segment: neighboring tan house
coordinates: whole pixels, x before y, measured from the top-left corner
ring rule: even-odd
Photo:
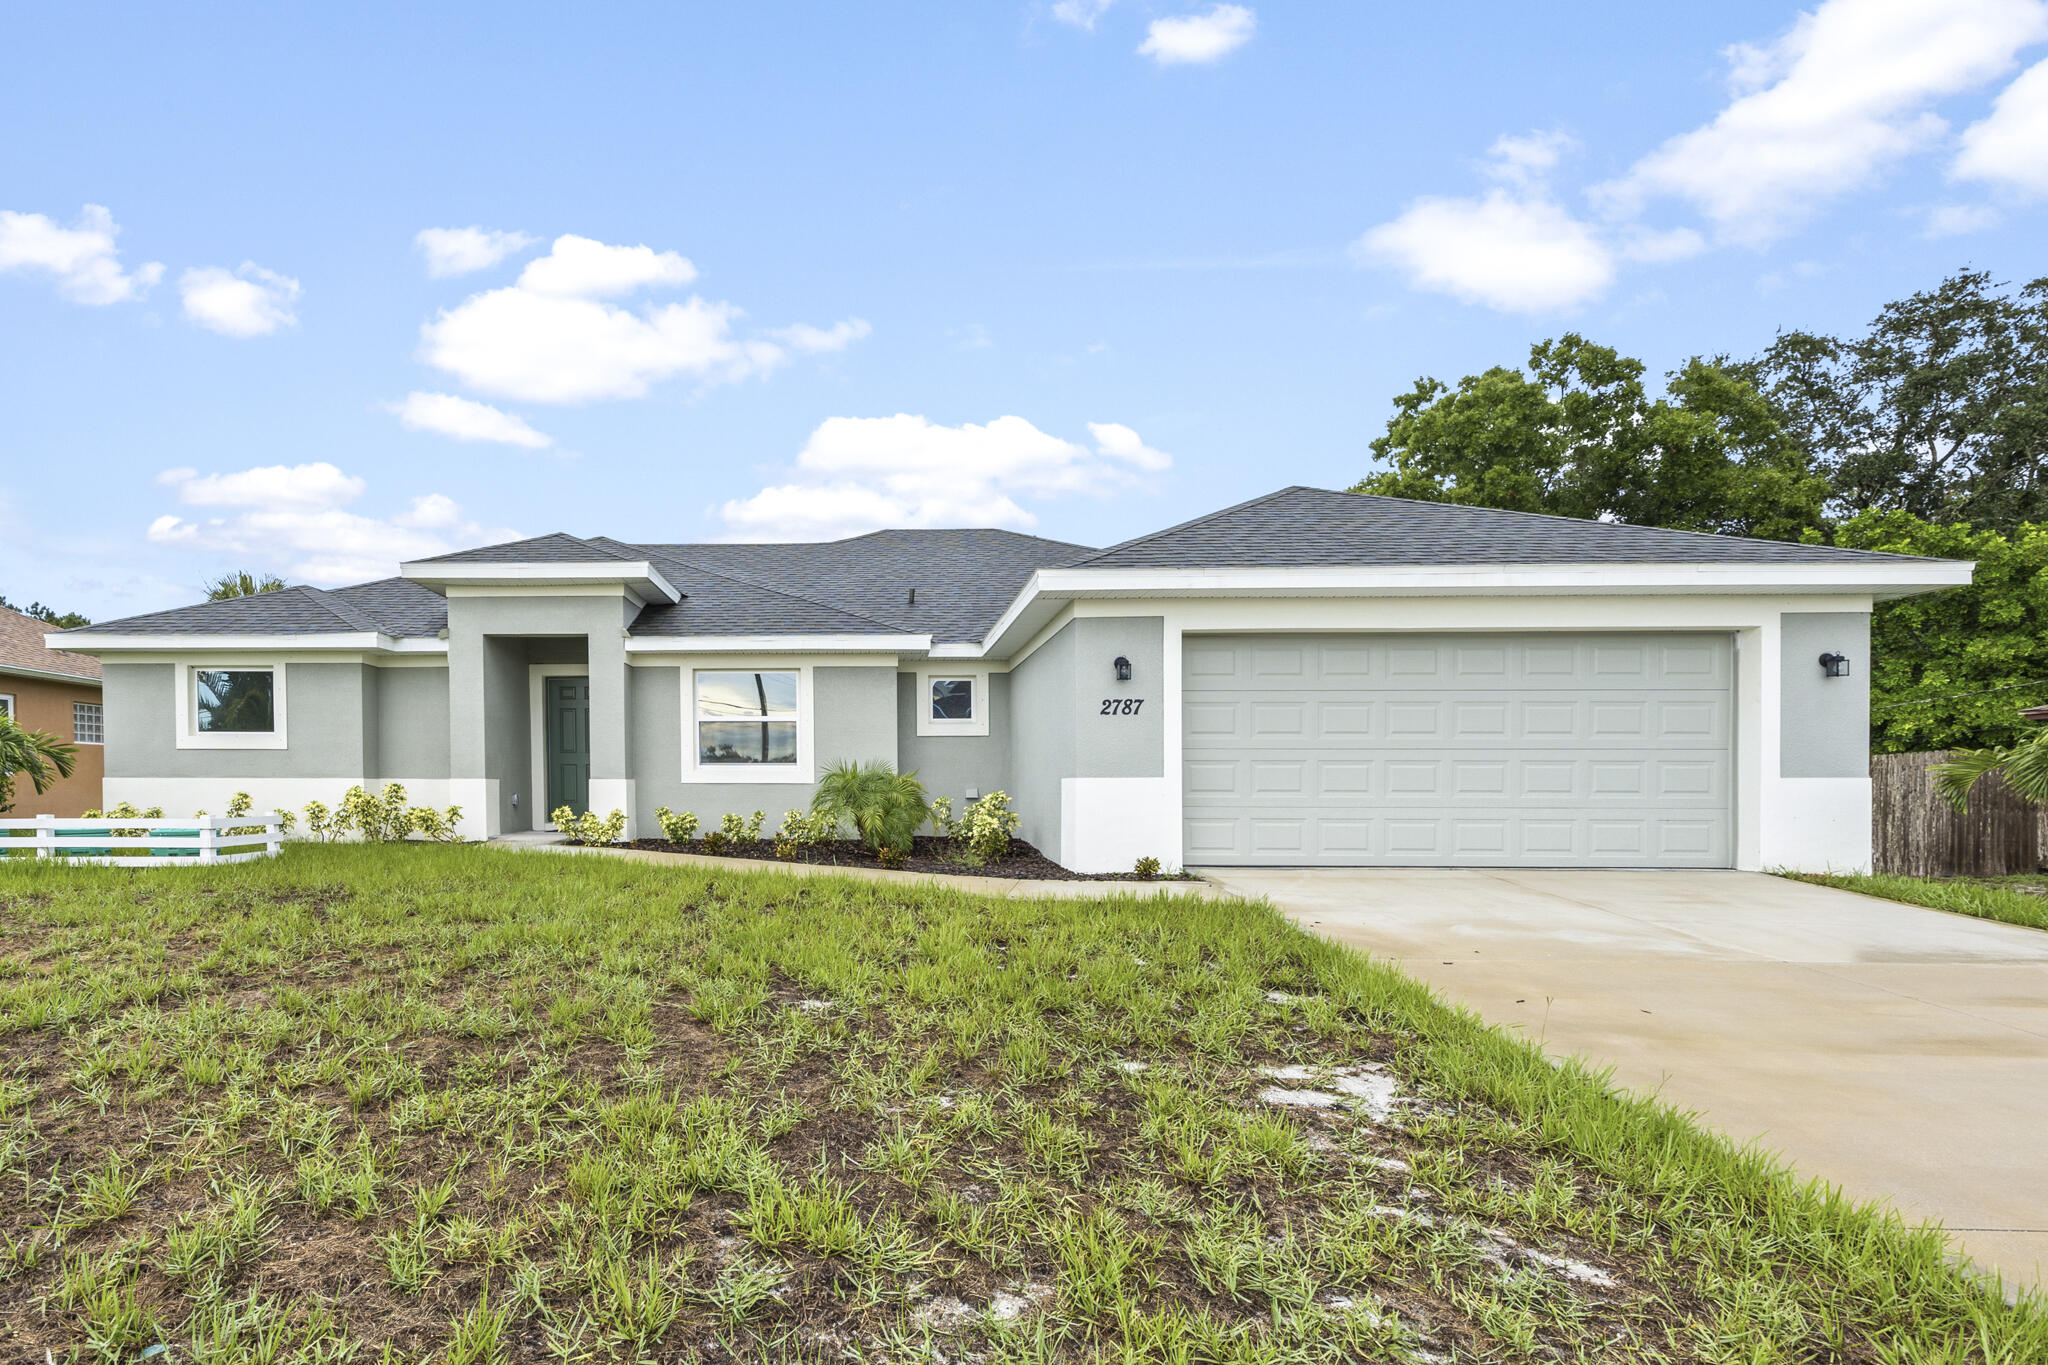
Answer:
[[[103,658],[108,704],[108,799],[216,811],[239,789],[263,808],[335,801],[349,785],[403,781],[415,801],[463,806],[462,832],[479,839],[543,826],[556,806],[625,811],[633,836],[655,834],[658,806],[718,816],[807,805],[821,769],[836,760],[887,760],[960,804],[1002,788],[1022,815],[1021,836],[1069,868],[1104,872],[1148,855],[1175,864],[1868,868],[1868,629],[1873,602],[1969,583],[1972,564],[1291,488],[1102,551],[997,530],[891,530],[829,543],[674,545],[552,535],[406,563],[399,577],[328,591],[302,587],[99,624],[52,638]]]
[[[41,731],[78,746],[74,772],[39,796],[26,778],[17,777],[7,819],[49,814],[76,816],[102,805],[103,721],[100,660],[92,656],[46,647],[47,622],[0,608],[0,711],[27,729]]]

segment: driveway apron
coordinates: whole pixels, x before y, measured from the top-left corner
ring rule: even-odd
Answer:
[[[1212,869],[1204,872],[1233,894],[1266,898],[1306,929],[1396,963],[1492,1022],[1613,1071],[1617,1081],[1700,1115],[1723,1132],[1781,1153],[1803,1175],[1820,1177],[1858,1198],[1890,1201],[1909,1219],[1941,1222],[1964,1254],[2014,1285],[2041,1285],[2048,1244],[2048,933],[1910,906],[1756,873],[1568,870]]]

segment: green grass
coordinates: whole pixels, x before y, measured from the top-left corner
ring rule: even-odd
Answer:
[[[1930,879],[1881,874],[1839,874],[1787,873],[1793,879],[1940,910],[2048,930],[2048,896],[2011,889],[2015,885],[2043,886],[2040,876],[1996,879]]]
[[[1071,1361],[1936,1362],[2048,1360],[2048,1313],[1951,1269],[1942,1237],[1792,1178],[1766,1160],[1440,1004],[1412,979],[1304,934],[1265,907],[1188,898],[993,902],[940,889],[462,848],[297,845],[270,863],[156,873],[25,864],[0,871],[0,1359],[125,1360],[161,1340],[175,1362],[499,1362],[676,1360]],[[1268,1103],[1262,1089],[1336,1084],[1263,1075],[1283,1065],[1394,1079],[1395,1116]]]

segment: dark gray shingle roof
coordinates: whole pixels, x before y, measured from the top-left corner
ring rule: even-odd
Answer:
[[[547,535],[454,552],[417,561],[430,564],[580,563],[626,561],[636,558],[596,542],[561,533]]]
[[[832,542],[748,543],[618,546],[788,594],[864,618],[891,631],[932,635],[936,641],[980,640],[1037,569],[1065,565],[1095,552],[1089,547],[994,529],[913,529],[881,531]],[[719,599],[713,597],[699,606],[704,613],[722,616]],[[758,633],[744,627],[703,633]]]
[[[98,623],[80,630],[96,634],[323,634],[371,631],[385,628],[352,594],[378,585],[372,584],[330,593],[306,585]]]
[[[1104,550],[1068,566],[1076,568],[1226,568],[1528,564],[1837,563],[1852,559],[1898,561],[1912,557],[1384,497],[1294,486]]]

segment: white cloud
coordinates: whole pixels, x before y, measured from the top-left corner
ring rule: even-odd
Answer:
[[[1414,287],[1511,312],[1544,312],[1584,302],[1603,294],[1615,276],[1614,252],[1593,230],[1547,198],[1496,188],[1478,199],[1426,197],[1415,201],[1398,217],[1367,232],[1353,248],[1356,260],[1389,265],[1404,272]]]
[[[1998,209],[1982,205],[1939,205],[1927,210],[1922,236],[1928,239],[1938,239],[1969,234],[1994,228],[2004,220]]]
[[[189,468],[166,470],[156,481],[174,490],[181,504],[225,513],[191,520],[169,513],[153,520],[146,533],[152,543],[233,558],[258,569],[282,568],[289,578],[324,586],[341,585],[394,574],[400,561],[513,537],[511,531],[488,531],[463,517],[455,502],[437,493],[414,498],[403,511],[386,518],[369,517],[346,509],[367,490],[365,481],[324,462],[298,466],[276,466],[203,476]]]
[[[1248,7],[1226,3],[1214,5],[1207,13],[1157,19],[1149,24],[1146,38],[1136,51],[1162,65],[1213,63],[1247,43],[1255,35],[1256,13]]]
[[[826,538],[886,527],[985,526],[1029,528],[1038,520],[1018,499],[1104,492],[1136,486],[1142,474],[1168,469],[1171,457],[1145,446],[1134,430],[1118,424],[1088,424],[1096,449],[1044,433],[1022,417],[1004,416],[985,424],[938,425],[921,416],[902,414],[886,418],[833,417],[818,425],[799,454],[791,480],[722,506],[722,518],[734,533],[747,538]]]
[[[1938,139],[1947,127],[1930,106],[1937,100],[1979,87],[2011,68],[2020,49],[2048,35],[2048,8],[2034,0],[1826,0],[1769,46],[1740,45],[1727,51],[1734,98],[1710,123],[1667,140],[1620,179],[1598,189],[1597,196],[1616,216],[1631,217],[1650,199],[1666,195],[1689,202],[1716,224],[1723,239],[1757,244],[1780,235],[1817,210],[1826,200],[1871,183],[1898,160]],[[2041,160],[2038,140],[2030,150],[2035,164]]]
[[[679,287],[692,283],[698,274],[692,262],[673,251],[657,253],[647,246],[612,246],[573,234],[566,234],[555,239],[549,254],[528,264],[519,277],[518,286],[530,292],[569,297],[614,297],[649,287]]]
[[[75,226],[66,229],[42,214],[0,211],[0,270],[42,271],[55,277],[60,293],[69,300],[87,305],[105,305],[141,297],[160,280],[164,267],[159,263],[148,263],[124,273],[115,240],[119,232],[107,207],[85,204]]]
[[[1961,136],[1961,150],[1952,169],[1957,178],[1992,182],[2031,195],[2048,195],[2048,61],[2042,61],[2020,75],[1997,97],[1990,115],[1967,128]]]
[[[1113,0],[1056,0],[1051,9],[1052,17],[1057,21],[1092,32],[1098,19],[1110,6]]]
[[[828,353],[844,351],[852,342],[864,339],[872,333],[871,325],[862,319],[854,318],[840,321],[829,328],[820,328],[813,325],[801,323],[777,330],[773,334],[797,351],[809,353]]]
[[[414,391],[399,403],[388,405],[407,429],[433,432],[466,442],[490,442],[534,449],[552,447],[554,439],[528,425],[523,419],[482,403],[447,394]]]
[[[488,268],[533,244],[536,239],[524,232],[487,230],[475,225],[461,228],[427,228],[416,234],[415,245],[425,259],[428,276],[438,278],[457,276]]]
[[[270,334],[282,326],[295,325],[298,319],[291,308],[301,292],[300,282],[246,261],[234,272],[221,267],[196,267],[185,270],[178,281],[185,314],[195,324],[224,335],[243,339]]]
[[[1547,183],[1550,174],[1566,155],[1581,149],[1578,140],[1561,131],[1539,131],[1522,134],[1503,134],[1490,146],[1481,167],[1491,177],[1519,187],[1528,188]]]
[[[514,285],[475,294],[421,327],[421,359],[479,391],[529,402],[562,403],[639,397],[660,381],[684,375],[703,383],[734,382],[768,373],[788,359],[787,347],[765,337],[741,338],[733,334],[738,307],[693,296],[684,303],[642,304],[637,310],[600,300],[646,288],[683,286],[695,278],[696,268],[678,253],[609,245],[567,234],[556,239],[549,254],[528,264]],[[867,324],[855,318],[825,329],[805,325],[785,330],[796,349],[838,349],[867,334]]]
[[[1086,423],[1100,454],[1129,463],[1140,469],[1151,472],[1160,472],[1170,467],[1172,459],[1169,455],[1146,446],[1135,430],[1121,423]]]

